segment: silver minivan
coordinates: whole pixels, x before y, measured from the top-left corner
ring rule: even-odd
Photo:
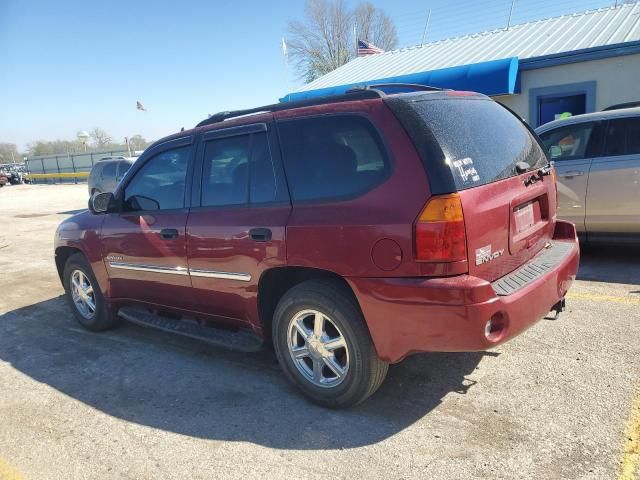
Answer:
[[[616,109],[612,108],[605,111],[575,116],[551,122],[541,126],[536,129],[555,164],[558,180],[558,217],[574,222],[582,240],[592,243],[627,243],[640,244],[640,107]]]
[[[120,181],[124,176],[136,159],[132,157],[121,157],[105,157],[96,162],[92,169],[88,178],[88,187],[89,195],[93,196],[99,193],[109,192],[113,192]]]

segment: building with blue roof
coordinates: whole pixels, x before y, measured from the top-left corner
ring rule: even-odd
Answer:
[[[412,83],[485,93],[509,107],[535,127],[563,116],[599,111],[614,104],[640,101],[640,3],[626,3],[620,5],[516,25],[510,27],[357,58],[280,99],[290,101],[340,93],[354,86],[376,83]]]

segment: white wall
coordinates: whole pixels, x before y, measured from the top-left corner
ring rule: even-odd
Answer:
[[[596,81],[596,111],[599,111],[611,105],[621,103],[633,101],[640,101],[640,54],[634,54],[597,60],[524,71],[521,72],[521,93],[516,95],[493,97],[497,100],[509,107],[529,122],[529,90],[533,88],[555,86],[581,82]]]

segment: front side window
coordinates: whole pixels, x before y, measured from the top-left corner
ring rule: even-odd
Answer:
[[[278,124],[285,169],[293,201],[304,201],[337,199],[357,196],[375,187],[388,178],[391,168],[389,160],[378,133],[367,119],[356,115],[324,116],[283,121]]]
[[[595,150],[599,141],[596,126],[594,123],[579,124],[567,126],[550,131],[541,134],[540,137],[552,160],[557,161],[589,158],[595,154]]]
[[[276,196],[276,187],[274,171],[266,133],[253,133],[208,141],[205,146],[202,182],[202,206],[224,206],[266,203],[274,201]]]
[[[186,173],[191,149],[190,145],[161,152],[150,158],[131,180],[125,189],[124,200],[124,207],[126,211],[179,209],[184,207]]]

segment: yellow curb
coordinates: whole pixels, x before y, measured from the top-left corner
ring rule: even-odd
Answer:
[[[620,475],[618,480],[640,480],[640,397],[639,395],[634,404],[632,411],[631,419],[628,424],[626,434],[626,440],[621,463]]]
[[[626,304],[633,305],[640,305],[640,297],[636,297],[630,296],[629,297],[615,296],[592,294],[586,293],[570,292],[565,296],[569,299],[578,299],[595,301],[604,302],[610,302]]]
[[[23,480],[23,477],[5,461],[0,457],[0,480]]]

